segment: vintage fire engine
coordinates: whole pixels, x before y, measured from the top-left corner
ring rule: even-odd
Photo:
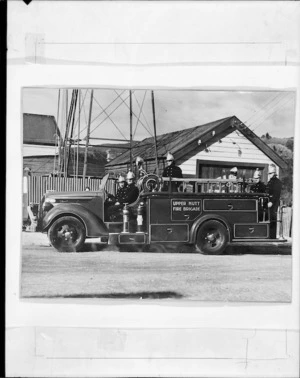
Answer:
[[[121,209],[118,217],[112,220],[109,216],[110,197],[105,189],[108,175],[104,177],[98,191],[72,192],[51,192],[44,195],[40,204],[37,230],[48,233],[49,241],[55,249],[61,252],[70,252],[81,251],[85,242],[86,238],[99,238],[100,243],[127,246],[129,251],[131,245],[146,246],[155,244],[172,243],[194,245],[196,251],[205,254],[222,254],[229,243],[243,242],[272,242],[269,235],[270,223],[270,216],[268,206],[268,195],[263,193],[250,193],[246,182],[239,180],[178,179],[160,178],[153,174],[148,174],[139,180],[138,185],[140,192],[139,198],[133,203],[126,205]],[[180,186],[180,191],[171,192],[171,183],[169,183],[169,191],[160,191],[163,181],[176,181]]]

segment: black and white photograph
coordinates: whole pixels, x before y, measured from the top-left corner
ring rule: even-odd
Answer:
[[[293,1],[50,1],[8,1],[7,55],[6,174],[5,330],[5,374],[11,377],[299,377],[299,194],[299,64],[300,60],[299,27],[300,3]]]
[[[290,302],[292,289],[293,154],[295,118],[295,92],[267,90],[168,90],[145,88],[31,88],[22,89],[23,155],[23,208],[20,294],[22,299],[95,299],[178,300],[237,302]]]

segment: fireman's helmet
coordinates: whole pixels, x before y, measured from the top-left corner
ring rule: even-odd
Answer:
[[[125,181],[125,177],[121,175],[120,175],[118,179],[118,183],[126,182]]]
[[[133,172],[129,171],[127,174],[126,178],[128,179],[126,180],[130,179],[134,179],[134,177],[135,177]]]
[[[231,168],[230,172],[236,174],[237,174],[238,170],[237,167],[232,167],[234,168]]]
[[[142,157],[138,156],[136,159],[136,166],[138,167],[140,165],[144,163],[144,161]]]
[[[174,161],[174,157],[169,151],[166,158],[167,161]]]
[[[258,169],[260,168],[257,168],[254,173],[253,178],[253,179],[257,179],[261,178],[261,174],[262,175],[260,170]]]

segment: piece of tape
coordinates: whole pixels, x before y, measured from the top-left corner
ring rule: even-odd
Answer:
[[[41,64],[45,63],[45,47],[44,43],[45,39],[45,35],[43,34],[37,34],[29,33],[25,35],[25,61],[26,63],[37,64]]]

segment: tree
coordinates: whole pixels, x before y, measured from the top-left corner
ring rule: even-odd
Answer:
[[[290,149],[292,152],[294,148],[294,140],[295,139],[291,138],[289,139],[288,139],[286,143],[286,147]]]
[[[265,136],[267,140],[268,139],[271,139],[272,138],[270,134],[267,132]]]

